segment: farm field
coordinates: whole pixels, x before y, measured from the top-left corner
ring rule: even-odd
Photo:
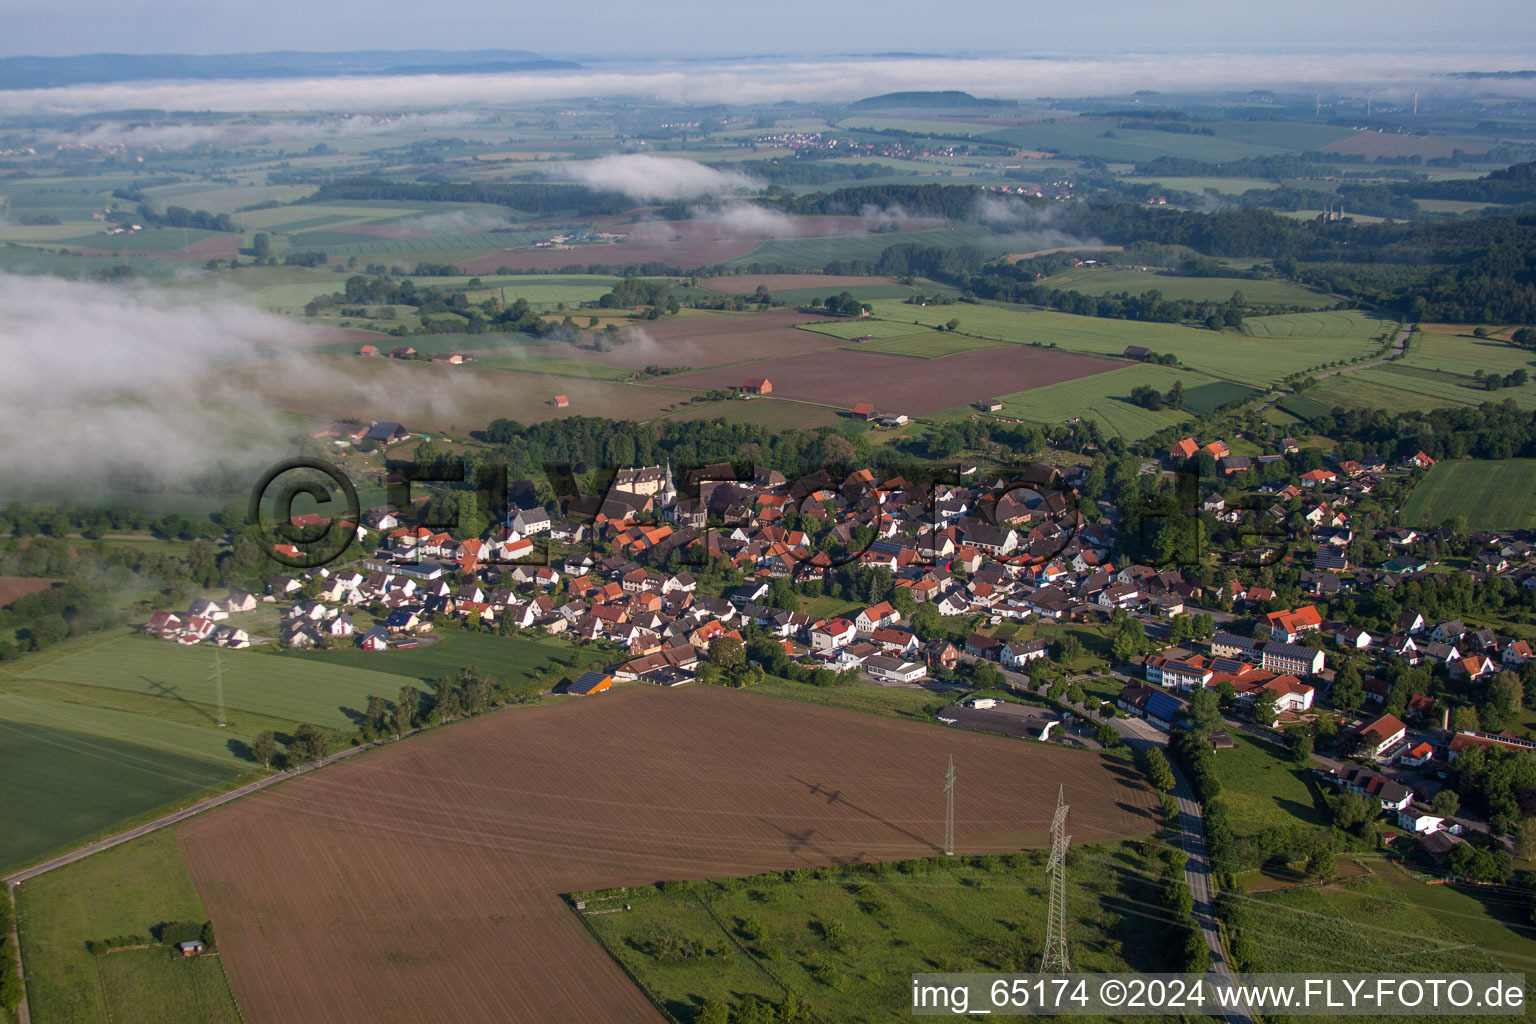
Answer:
[[[1103,373],[1032,390],[995,396],[1003,403],[1002,415],[1049,424],[1058,424],[1076,417],[1096,419],[1108,431],[1129,441],[1145,437],[1189,417],[1189,413],[1166,409],[1150,410],[1128,401],[1131,390],[1138,385],[1146,385],[1165,392],[1179,379],[1189,391],[1211,383],[1208,377],[1182,369],[1157,365],[1125,366]]]
[[[1012,342],[1053,344],[1063,350],[1118,356],[1130,345],[1139,345],[1158,353],[1173,353],[1183,367],[1219,378],[1262,388],[1298,371],[1371,353],[1380,346],[1374,339],[1390,326],[1357,313],[1333,312],[1253,318],[1244,323],[1252,337],[1232,331],[1216,332],[1179,325],[1117,320],[993,305],[939,306],[920,307],[891,302],[875,302],[873,311],[880,319],[934,326],[958,318],[960,333]]]
[[[900,287],[894,279],[888,277],[846,276],[815,274],[741,274],[699,279],[699,286],[710,291],[725,294],[753,294],[758,287],[765,287],[775,296],[784,291],[805,291],[824,294],[836,294],[842,290],[870,287]]]
[[[326,666],[313,662],[302,667],[288,659],[273,661],[274,655],[256,650],[222,651],[224,700],[233,713],[244,710],[294,723],[309,722],[333,728],[350,728],[352,721],[346,710],[363,708],[371,695],[390,696],[400,687],[396,674],[349,666]],[[142,637],[128,637],[114,640],[20,674],[19,681],[56,681],[125,691],[157,698],[168,705],[198,705],[213,719],[216,702],[212,673],[213,651]],[[230,715],[232,735],[242,736],[238,713]]]
[[[1157,826],[1153,793],[1130,772],[1093,754],[711,688],[625,687],[591,698],[505,712],[435,731],[219,809],[178,829],[175,837],[219,931],[225,969],[244,1012],[253,1020],[415,1021],[423,1003],[458,1021],[654,1021],[660,1017],[563,903],[558,893],[935,854],[943,831],[943,805],[933,784],[951,752],[965,785],[956,794],[956,832],[965,855],[1010,851],[1042,841],[1060,782],[1069,801],[1097,811],[1073,829],[1080,844],[1149,833]],[[333,908],[338,899],[355,908],[339,922]],[[561,984],[550,984],[549,964],[559,963]]]
[[[72,843],[85,840],[111,826],[172,803],[240,775],[238,768],[110,739],[36,725],[0,720],[0,776],[6,780],[5,826],[0,831],[0,869],[25,864]]]
[[[1205,415],[1225,405],[1254,397],[1262,393],[1257,389],[1224,381],[1205,384],[1199,384],[1192,387],[1186,386],[1184,408],[1196,415]]]
[[[899,355],[859,351],[853,348],[756,361],[749,367],[723,368],[668,378],[678,386],[703,390],[739,386],[746,376],[766,377],[772,382],[775,395],[842,408],[866,401],[885,411],[923,414],[979,400],[998,393],[1016,392],[1098,374],[1123,365],[1120,361],[1034,347],[1012,346],[983,351],[964,351],[919,363]]]
[[[36,1024],[104,1024],[128,1021],[227,1024],[241,1020],[221,966],[222,957],[207,956],[184,960],[165,948],[114,952],[99,960],[85,949],[85,942],[128,934],[146,935],[163,921],[201,921],[209,919],[178,852],[173,834],[163,829],[27,881],[16,890],[30,1014]]]
[[[1232,732],[1235,748],[1216,752],[1215,764],[1221,784],[1221,799],[1231,810],[1234,830],[1244,835],[1256,833],[1269,826],[1287,827],[1301,823],[1327,828],[1330,820],[1318,810],[1307,776],[1310,768],[1294,764],[1279,743],[1269,743],[1241,730]]]
[[[1044,857],[1037,853],[925,859],[884,865],[828,868],[791,880],[778,874],[583,894],[589,911],[583,918],[609,952],[651,994],[653,1001],[685,1021],[707,1001],[739,1008],[748,998],[779,1005],[793,993],[823,1021],[892,1020],[911,999],[909,976],[916,971],[1005,971],[1034,969],[1044,938],[1047,903]],[[1076,971],[1166,970],[1169,948],[1160,921],[1116,909],[1157,902],[1159,889],[1149,843],[1145,855],[1128,843],[1077,848],[1067,911]],[[600,910],[623,901],[634,911],[607,915]],[[673,950],[691,946],[717,955],[676,955]]]
[[[1489,392],[1475,381],[1473,377],[1427,369],[1395,362],[1369,367],[1338,377],[1324,379],[1318,386],[1307,391],[1307,395],[1327,405],[1348,408],[1379,408],[1391,412],[1478,405],[1486,401],[1502,402],[1508,400],[1523,409],[1536,409],[1536,386],[1502,388],[1495,392]]]
[[[22,597],[45,591],[65,581],[61,580],[32,577],[0,577],[0,608],[7,607]]]
[[[973,245],[989,257],[1001,256],[1006,250],[1006,236],[994,233],[981,225],[961,224],[956,226],[890,233],[876,233],[867,230],[862,233],[792,238],[776,238],[761,242],[742,255],[718,261],[722,267],[750,269],[754,264],[815,270],[837,260],[876,260],[890,246],[909,243],[927,246]]]
[[[685,405],[673,412],[664,413],[659,419],[665,421],[687,421],[722,417],[733,423],[748,423],[759,424],[772,430],[808,429],[835,424],[843,414],[828,407],[793,401],[770,398],[725,404],[713,402]]]
[[[1536,460],[1510,459],[1506,460],[1441,462],[1431,468],[1410,494],[1403,508],[1403,522],[1416,526],[1436,526],[1455,516],[1465,516],[1468,530],[1511,530],[1528,528],[1536,524]]]
[[[470,664],[498,678],[528,678],[547,668],[570,665],[564,674],[581,671],[611,656],[595,650],[574,648],[567,642],[553,638],[530,639],[446,630],[433,644],[410,649],[371,653],[351,646],[325,651],[285,651],[278,655],[285,667],[288,660],[306,663],[302,672],[365,671],[372,677],[383,673],[407,678],[394,680],[394,689],[380,695],[392,698],[400,685],[428,682]]]
[[[404,423],[414,431],[443,432],[477,429],[501,416],[525,422],[539,422],[565,415],[604,416],[615,419],[647,420],[695,394],[683,382],[667,388],[525,372],[510,368],[438,365],[432,363],[318,354],[307,357],[317,373],[279,380],[251,365],[227,373],[231,385],[270,395],[271,403],[283,411],[328,421],[351,417],[360,421],[387,420]],[[557,393],[569,396],[570,406],[557,410],[550,402]],[[625,355],[644,364],[658,360],[646,358],[636,348]],[[542,349],[539,354],[557,355],[558,349]]]
[[[1247,303],[1268,306],[1291,306],[1306,309],[1333,307],[1338,298],[1287,281],[1216,277],[1190,277],[1169,275],[1123,267],[1100,268],[1077,268],[1044,280],[1042,284],[1097,296],[1127,292],[1136,295],[1155,289],[1169,299],[1179,300],[1227,302],[1235,292],[1242,292]]]
[[[1517,369],[1524,369],[1529,373],[1536,373],[1536,353],[1495,337],[1481,339],[1471,335],[1469,328],[1464,325],[1432,325],[1421,325],[1420,331],[1413,335],[1401,365],[1461,376],[1471,384],[1474,372],[1480,369],[1488,373],[1508,374]]]
[[[879,353],[929,359],[938,358],[956,353],[997,347],[1005,343],[954,333],[928,330],[892,337],[881,337],[869,342],[857,343],[845,347],[847,351]]]
[[[602,267],[616,270],[651,263],[660,264],[686,271],[720,264],[751,251],[758,244],[753,238],[670,242],[625,242],[585,244],[566,249],[542,249],[506,250],[504,241],[497,246],[501,251],[466,258],[458,262],[459,268],[467,274],[492,274],[502,266],[517,270],[553,272],[574,268]]]

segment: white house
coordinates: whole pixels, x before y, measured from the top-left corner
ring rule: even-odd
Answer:
[[[1018,641],[1006,645],[1000,655],[1000,660],[1003,665],[1012,669],[1021,669],[1030,661],[1047,658],[1049,644],[1044,640],[1038,640]]]
[[[810,631],[809,637],[812,650],[816,652],[832,651],[845,646],[853,642],[857,634],[856,626],[847,619],[835,618]]]
[[[1411,807],[1397,811],[1397,823],[1399,827],[1417,834],[1428,834],[1444,827],[1445,821],[1444,817],[1421,811]]]

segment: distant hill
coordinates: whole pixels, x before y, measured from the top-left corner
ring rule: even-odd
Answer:
[[[261,79],[363,75],[401,75],[435,73],[478,73],[577,68],[579,64],[548,59],[532,52],[515,50],[443,51],[419,50],[411,51],[362,51],[319,53],[289,51],[220,55],[159,54],[155,55],[99,54],[64,57],[0,57],[0,89],[37,88],[156,79]]]
[[[950,90],[946,91],[902,91],[861,99],[849,104],[848,109],[862,110],[897,108],[959,109],[964,108],[1016,108],[1018,103],[1012,100],[979,98],[963,91]]]

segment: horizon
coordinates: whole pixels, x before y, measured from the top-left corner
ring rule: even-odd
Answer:
[[[321,6],[277,0],[257,22],[188,0],[162,5],[151,23],[134,11],[96,0],[49,4],[34,0],[0,0],[0,12],[13,20],[0,56],[58,57],[101,53],[209,55],[291,51],[294,39],[325,40],[315,52],[412,49],[454,50],[472,22],[480,39],[507,36],[504,47],[546,54],[585,54],[605,59],[658,51],[677,57],[848,53],[850,46],[827,44],[830,39],[859,39],[858,52],[1018,53],[1022,51],[1102,55],[1128,49],[1243,49],[1263,39],[1263,49],[1308,50],[1320,37],[1369,40],[1371,51],[1487,53],[1491,25],[1501,25],[1496,40],[1513,55],[1536,46],[1536,26],[1518,0],[1485,0],[1461,7],[1453,19],[1429,0],[1409,0],[1383,18],[1377,9],[1304,0],[1284,10],[1237,11],[1215,0],[1185,0],[1155,8],[1128,0],[1104,0],[1087,19],[1079,11],[1047,9],[1025,13],[989,0],[967,4],[934,24],[925,5],[899,0],[883,8],[878,19],[848,1],[783,0],[769,18],[758,12],[722,10],[699,0],[685,0],[638,18],[630,8],[605,0],[581,8],[520,10],[515,17],[485,0],[462,0],[430,20],[412,19],[413,9],[345,0]],[[976,49],[978,35],[995,37],[998,30],[1020,34],[1022,46]],[[548,47],[542,41],[590,38],[598,45]],[[592,32],[604,25],[623,25],[621,33]],[[233,37],[247,45],[228,46]]]

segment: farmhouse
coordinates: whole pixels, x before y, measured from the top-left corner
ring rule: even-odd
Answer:
[[[409,437],[409,433],[399,423],[383,421],[375,421],[365,436],[365,439],[386,445],[392,445],[404,440]]]

